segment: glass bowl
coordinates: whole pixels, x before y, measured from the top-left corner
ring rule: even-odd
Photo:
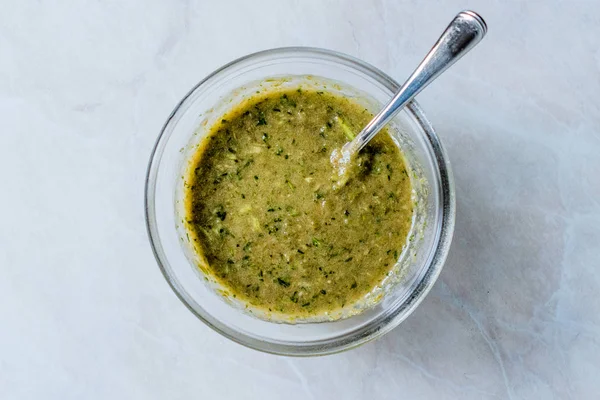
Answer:
[[[432,287],[440,272],[448,252],[454,227],[455,211],[454,185],[447,156],[437,135],[416,102],[411,103],[395,117],[389,126],[392,137],[401,147],[407,160],[414,189],[415,213],[412,232],[396,266],[399,272],[381,286],[379,295],[358,315],[325,322],[288,324],[260,319],[231,304],[208,284],[197,267],[182,224],[182,190],[186,165],[195,147],[215,121],[230,107],[259,91],[289,86],[317,87],[351,97],[374,113],[393,96],[399,87],[398,83],[376,68],[350,56],[317,48],[292,47],[268,50],[245,56],[226,65],[211,74],[194,87],[178,104],[165,123],[150,158],[145,189],[146,222],[152,248],[159,266],[168,283],[182,302],[203,322],[226,337],[248,347],[270,353],[299,356],[330,354],[352,348],[383,335],[401,323],[415,309]]]

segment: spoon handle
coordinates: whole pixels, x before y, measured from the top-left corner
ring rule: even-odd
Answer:
[[[344,146],[351,154],[361,150],[398,112],[422,90],[438,76],[474,47],[485,35],[487,31],[487,26],[483,18],[473,11],[462,11],[454,18],[424,59],[392,99],[352,141]]]

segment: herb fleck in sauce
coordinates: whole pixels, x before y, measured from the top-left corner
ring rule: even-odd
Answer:
[[[215,125],[192,159],[185,187],[187,229],[197,249],[205,258],[213,276],[237,298],[263,310],[282,313],[292,317],[306,317],[336,310],[352,304],[369,292],[384,279],[395,263],[406,241],[412,219],[411,184],[402,154],[385,129],[357,156],[347,184],[333,192],[332,169],[329,158],[333,149],[340,147],[373,118],[368,111],[347,99],[324,92],[291,90],[263,95],[249,100],[227,114]]]

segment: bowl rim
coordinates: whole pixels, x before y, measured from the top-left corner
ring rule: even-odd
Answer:
[[[431,290],[441,271],[449,251],[454,229],[456,208],[454,180],[447,154],[433,127],[416,101],[411,101],[405,108],[421,127],[431,148],[439,175],[441,221],[438,231],[438,241],[425,272],[413,291],[401,306],[390,312],[388,316],[375,325],[368,324],[360,329],[358,336],[354,331],[351,338],[341,338],[326,344],[317,343],[299,346],[294,344],[260,340],[235,330],[211,317],[204,316],[197,312],[186,299],[186,292],[181,288],[179,283],[169,272],[165,265],[169,265],[162,248],[156,222],[155,195],[158,170],[162,156],[161,145],[169,136],[166,131],[174,117],[194,92],[203,85],[218,75],[243,62],[268,56],[282,56],[290,53],[296,56],[323,56],[345,64],[368,75],[395,93],[402,86],[381,70],[361,60],[343,53],[322,48],[298,46],[273,48],[252,53],[238,58],[215,70],[191,88],[177,104],[163,125],[151,152],[145,178],[144,195],[145,223],[150,245],[157,263],[165,279],[179,300],[199,319],[216,332],[241,345],[267,353],[290,356],[312,356],[333,354],[354,348],[384,335],[404,321],[416,308]]]

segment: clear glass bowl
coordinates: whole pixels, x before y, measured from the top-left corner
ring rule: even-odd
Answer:
[[[274,85],[299,85],[317,87],[326,83],[328,90],[352,97],[375,113],[399,89],[399,84],[381,71],[355,58],[323,49],[295,47],[269,50],[245,56],[228,64],[209,75],[191,90],[176,107],[164,125],[151,156],[147,176],[145,192],[146,223],[153,251],[166,280],[183,303],[201,320],[219,333],[245,346],[270,353],[299,356],[328,354],[350,349],[385,334],[402,322],[416,307],[430,290],[439,274],[448,252],[454,227],[455,211],[454,185],[447,156],[437,135],[416,102],[411,103],[390,123],[390,132],[402,149],[407,159],[415,192],[416,210],[411,238],[399,261],[402,273],[386,285],[378,302],[357,315],[348,318],[316,323],[284,324],[261,320],[228,303],[208,285],[195,265],[181,224],[183,175],[187,161],[195,145],[225,110],[259,90],[268,90]]]

